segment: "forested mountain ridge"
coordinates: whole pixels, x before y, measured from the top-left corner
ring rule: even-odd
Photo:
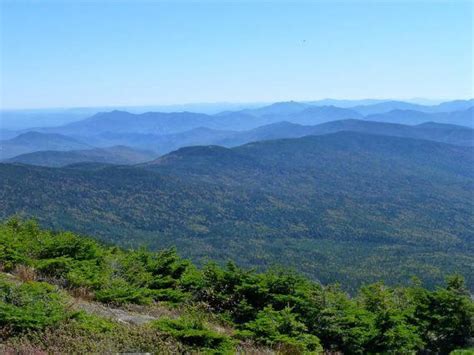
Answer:
[[[7,162],[29,164],[34,165],[54,167],[58,167],[85,162],[104,163],[122,165],[131,165],[145,162],[157,157],[156,153],[148,151],[134,149],[124,146],[112,146],[112,147],[81,150],[61,151],[40,151],[24,154],[8,159]]]
[[[44,129],[43,132],[80,135],[94,135],[107,132],[118,133],[141,133],[162,135],[176,133],[201,127],[223,130],[242,130],[255,128],[259,126],[285,120],[300,124],[315,124],[337,119],[357,118],[362,117],[356,111],[330,106],[321,106],[319,107],[308,107],[301,111],[288,113],[286,109],[280,112],[254,115],[245,111],[223,113],[219,115],[210,115],[187,112],[175,112],[171,113],[151,112],[140,114],[134,114],[124,111],[101,112],[89,118],[62,126]]]
[[[474,145],[474,130],[468,127],[428,122],[414,126],[393,123],[369,121],[356,119],[349,119],[332,121],[313,126],[303,125],[287,122],[281,122],[259,127],[255,129],[247,131],[226,133],[218,131],[214,139],[209,131],[207,137],[203,139],[201,145],[210,144],[220,145],[230,147],[244,144],[250,142],[264,140],[284,138],[296,138],[311,135],[319,135],[344,131],[350,131],[370,134],[374,134],[423,139],[453,144],[470,146]],[[180,139],[178,134],[175,139],[175,146],[179,145]]]
[[[352,109],[363,115],[381,114],[395,110],[410,110],[429,113],[436,113],[457,111],[462,110],[466,110],[474,106],[474,98],[469,100],[456,100],[444,102],[436,105],[424,105],[400,101],[391,100],[369,104],[351,106]]]
[[[203,127],[219,130],[248,130],[264,125],[284,121],[305,125],[314,125],[330,121],[345,119],[359,119],[406,124],[417,124],[429,121],[450,124],[457,124],[472,127],[473,108],[472,104],[457,105],[461,109],[447,112],[432,110],[419,110],[411,109],[414,105],[410,104],[394,106],[393,110],[383,111],[374,110],[364,116],[355,109],[332,106],[318,106],[291,102],[289,103],[278,103],[257,109],[245,110],[211,115],[188,112],[174,112],[170,113],[152,112],[137,114],[122,111],[100,112],[86,119],[61,126],[41,129],[42,132],[83,136],[107,133],[136,133],[161,135],[172,134]]]
[[[107,148],[120,145],[141,150],[149,150],[162,155],[182,147],[198,145],[217,145],[232,147],[259,140],[286,138],[294,138],[310,135],[332,133],[345,130],[396,136],[425,139],[460,145],[473,145],[472,129],[474,125],[474,100],[462,100],[447,102],[438,105],[428,106],[404,102],[368,100],[354,101],[323,100],[318,102],[278,102],[270,105],[236,111],[228,111],[215,114],[188,112],[159,112],[121,111],[99,112],[87,118],[65,124],[61,126],[28,128],[19,131],[1,130],[0,134],[7,139],[0,141],[0,160],[4,161],[19,155],[43,151],[62,151]],[[59,162],[65,154],[58,154],[58,163],[53,161],[55,153],[41,153],[43,157],[48,155],[50,163],[43,159],[43,165],[59,166],[64,164]],[[107,162],[106,153],[98,160],[110,163],[121,162],[111,157]],[[80,160],[87,157],[81,152],[70,153]],[[438,126],[425,127],[421,124],[434,121]],[[391,124],[406,125],[406,127],[389,126]],[[86,108],[83,113],[95,111]],[[357,105],[357,103],[372,103],[368,105]],[[464,126],[454,129],[454,125]],[[95,156],[91,161],[98,161]],[[33,164],[36,159],[29,159]]]
[[[22,154],[38,151],[51,150],[62,151],[93,148],[91,146],[81,140],[61,134],[49,133],[44,133],[32,131],[33,132],[27,132],[10,139],[0,141],[0,160],[7,159]]]
[[[398,123],[403,124],[419,124],[427,122],[433,122],[458,125],[473,128],[474,124],[474,106],[467,109],[449,112],[440,112],[430,113],[413,110],[394,110],[384,113],[365,116],[365,119],[373,121]]]
[[[7,160],[37,165],[52,166],[63,166],[68,163],[85,162],[101,162],[115,164],[130,164],[144,162],[148,156],[150,160],[160,154],[165,154],[184,146],[207,145],[218,145],[228,147],[232,147],[255,141],[284,138],[296,138],[308,135],[318,135],[343,131],[351,131],[365,133],[424,139],[460,145],[474,146],[474,129],[467,127],[429,122],[413,126],[383,122],[378,122],[355,119],[347,119],[328,122],[317,125],[302,125],[283,121],[243,131],[228,131],[199,127],[188,131],[165,135],[160,135],[140,133],[115,133],[107,132],[92,136],[82,137],[78,140],[64,136],[67,142],[65,146],[54,142],[47,133],[27,133],[14,139],[16,151],[28,152]],[[50,140],[42,145],[34,145],[32,140],[21,138],[33,134],[38,138],[43,136],[43,141]],[[84,140],[91,146],[101,147],[92,149],[83,143]],[[128,146],[118,151],[116,147],[120,145]],[[8,145],[10,141],[5,141],[1,143],[4,147]],[[13,154],[3,152],[6,157]],[[155,151],[143,154],[145,150]],[[65,154],[64,150],[71,151]],[[84,147],[90,148],[85,151]],[[49,151],[48,147],[54,150]]]
[[[469,288],[473,288],[472,270],[473,220],[472,212],[473,164],[472,148],[413,139],[345,132],[328,135],[258,142],[230,149],[221,147],[191,147],[180,149],[153,162],[134,167],[80,167],[55,169],[0,164],[0,196],[4,204],[2,218],[17,213],[35,216],[45,225],[96,235],[102,239],[127,246],[145,244],[155,248],[176,245],[180,252],[197,260],[207,256],[220,260],[235,259],[242,265],[265,267],[279,260],[322,282],[340,281],[352,289],[364,282],[383,279],[390,283],[406,283],[412,275],[418,275],[430,285],[439,284],[446,273],[459,272],[465,275]]]

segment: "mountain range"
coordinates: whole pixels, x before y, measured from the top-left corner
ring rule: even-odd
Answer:
[[[282,102],[217,113],[116,111],[96,113],[87,118],[51,127],[41,125],[16,131],[2,129],[0,176],[1,218],[17,213],[35,217],[44,225],[54,229],[68,229],[81,233],[95,235],[108,242],[130,247],[145,245],[156,248],[177,246],[180,252],[196,261],[209,257],[222,262],[233,258],[246,267],[266,268],[276,260],[322,282],[341,282],[351,291],[364,283],[382,279],[392,284],[408,282],[411,276],[417,275],[433,287],[441,282],[445,274],[457,272],[466,276],[470,290],[474,289],[472,273],[474,159],[473,100],[459,100],[428,106],[417,103],[380,100],[327,100],[313,102]]]
[[[373,114],[377,114],[386,113],[395,110],[404,110],[417,111],[429,113],[438,113],[467,110],[474,105],[474,99],[468,100],[457,100],[445,102],[435,105],[423,105],[409,102],[399,101],[387,101],[372,103],[364,105],[352,106],[351,108],[356,111],[365,116]]]
[[[63,166],[67,162],[75,163],[82,162],[101,162],[115,164],[131,164],[143,162],[146,157],[153,158],[159,154],[165,154],[185,146],[206,145],[218,145],[226,147],[232,147],[256,141],[286,138],[295,138],[311,135],[317,135],[348,131],[412,138],[416,138],[467,146],[474,146],[474,129],[461,126],[428,122],[414,126],[354,119],[348,119],[329,122],[311,126],[285,122],[279,122],[244,131],[224,131],[201,127],[178,133],[166,135],[143,134],[137,133],[105,133],[87,138],[88,149],[83,149],[84,144],[75,139],[70,139],[66,136],[43,133],[26,133],[1,145],[7,148],[3,154],[11,162],[21,162],[35,165],[56,166]],[[117,151],[116,145],[129,146]],[[51,147],[54,142],[58,142],[55,146],[57,151],[53,151]],[[16,152],[27,152],[13,157]],[[25,139],[25,134],[27,138],[34,135],[34,139]],[[102,148],[90,148],[95,145]],[[20,142],[27,142],[23,147]],[[64,144],[59,146],[59,140]],[[71,143],[80,144],[77,147]]]
[[[347,119],[361,119],[408,124],[417,124],[429,121],[443,123],[463,125],[473,127],[473,112],[474,100],[449,102],[434,106],[424,106],[401,102],[386,102],[348,108],[343,108],[335,106],[321,106],[295,102],[282,102],[255,109],[247,109],[239,111],[227,111],[215,115],[187,112],[151,112],[136,114],[124,111],[115,111],[98,113],[86,119],[74,122],[61,126],[36,129],[42,132],[84,136],[105,133],[137,133],[162,135],[176,133],[200,127],[222,130],[246,130],[281,121],[286,121],[298,124],[313,125],[334,120]]]
[[[179,251],[197,261],[209,257],[222,261],[232,257],[242,265],[266,268],[277,260],[323,282],[344,281],[350,289],[362,283],[382,279],[390,283],[406,283],[412,275],[417,275],[429,285],[439,284],[446,273],[457,272],[464,274],[470,288],[474,287],[472,249],[474,237],[472,207],[472,192],[474,181],[474,161],[473,148],[410,138],[352,132],[339,133],[255,142],[233,148],[214,146],[185,147],[147,163],[136,166],[78,165],[72,167],[50,168],[8,164],[0,164],[0,197],[3,201],[2,218],[17,213],[37,217],[41,223],[55,229],[70,229],[81,233],[98,235],[103,240],[127,246],[147,245],[153,248],[177,246]]]
[[[41,166],[58,167],[85,162],[114,164],[121,165],[131,165],[145,162],[156,158],[157,154],[155,152],[133,149],[125,146],[114,146],[105,148],[97,148],[82,150],[58,151],[50,150],[33,152],[19,155],[9,159],[6,161],[11,162]]]

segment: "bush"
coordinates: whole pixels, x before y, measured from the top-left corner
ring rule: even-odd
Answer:
[[[69,287],[76,288],[83,287],[96,290],[101,288],[109,282],[110,274],[108,268],[102,260],[83,260],[81,261],[75,261],[71,268],[65,277]]]
[[[149,295],[156,301],[162,301],[169,302],[173,304],[177,304],[182,303],[189,299],[191,295],[182,291],[178,289],[161,289],[159,290],[150,290]]]
[[[171,336],[183,344],[199,349],[207,349],[227,352],[233,349],[234,344],[228,336],[209,329],[203,321],[197,318],[188,316],[186,317],[181,317],[177,319],[163,318],[154,322],[152,326],[159,331]]]
[[[144,304],[149,304],[151,300],[148,289],[137,288],[132,286],[122,279],[117,278],[112,280],[108,285],[106,285],[95,293],[95,297],[98,301],[106,303],[121,304],[129,303]]]
[[[41,247],[38,251],[38,258],[43,259],[61,257],[70,257],[77,260],[82,260],[95,259],[99,257],[101,252],[99,245],[94,241],[86,238],[82,238],[72,233],[63,232],[58,234],[50,235],[49,238],[44,238]]]
[[[72,269],[74,261],[69,257],[61,256],[56,258],[40,260],[35,263],[37,270],[41,273],[45,275],[56,277],[63,277]]]
[[[458,277],[449,278],[446,286],[432,291],[424,288],[419,284],[406,287],[388,287],[381,283],[365,286],[354,299],[335,286],[322,286],[290,271],[274,269],[263,273],[242,269],[230,262],[224,267],[210,262],[201,270],[178,256],[173,249],[154,253],[143,249],[129,251],[103,245],[70,233],[57,234],[40,229],[36,223],[14,219],[0,226],[0,270],[24,270],[23,279],[34,278],[33,268],[41,275],[47,275],[50,282],[64,286],[73,294],[95,299],[102,302],[120,304],[131,303],[144,304],[160,301],[184,305],[198,305],[210,315],[209,319],[225,320],[239,330],[238,336],[244,340],[271,346],[277,351],[286,353],[317,352],[321,350],[320,342],[327,351],[353,354],[425,351],[444,353],[469,346],[473,331],[474,305],[462,279]],[[71,315],[64,306],[64,299],[54,286],[31,281],[20,285],[6,279],[0,279],[0,327],[4,332],[7,326],[16,331],[29,330],[39,336],[36,343],[41,344],[41,334],[51,336],[46,345],[54,348],[54,334],[64,334],[63,344],[72,344],[70,336],[81,340],[95,339],[102,344],[100,349],[142,350],[155,349],[153,341],[159,339],[169,341],[181,348],[177,340],[190,347],[220,351],[233,348],[229,337],[213,330],[198,314],[177,319],[163,319],[139,330],[120,328],[123,336],[130,336],[132,340],[123,342],[109,322],[83,314]],[[90,340],[88,345],[79,344],[71,349],[94,349]],[[138,346],[141,336],[146,333],[146,345]],[[158,330],[171,336],[163,337]]]
[[[318,337],[314,335],[306,333],[307,329],[305,325],[297,320],[296,314],[293,314],[291,308],[286,308],[280,311],[276,311],[271,307],[267,307],[259,312],[255,320],[247,323],[244,327],[245,331],[240,333],[242,336],[249,336],[258,342],[267,345],[277,348],[282,347],[286,349],[292,349],[296,352],[302,352],[306,351],[317,352],[322,352],[322,348]]]
[[[22,251],[23,244],[19,242],[9,233],[3,232],[0,241],[0,271],[6,271],[8,272],[14,269],[16,265],[29,263],[29,258]]]
[[[16,331],[22,331],[30,329],[40,329],[57,324],[71,315],[65,310],[65,299],[54,287],[48,284],[40,282],[28,282],[18,285],[0,278],[0,326],[4,327],[8,327]]]
[[[100,317],[83,312],[85,311],[81,311],[74,314],[71,319],[76,323],[75,326],[79,329],[92,333],[103,333],[110,332],[116,329],[117,327],[116,323]]]

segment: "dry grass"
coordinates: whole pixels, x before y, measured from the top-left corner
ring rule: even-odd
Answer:
[[[81,299],[87,301],[92,301],[94,298],[94,294],[92,290],[90,288],[86,287],[78,287],[69,290],[70,295],[75,298]]]
[[[267,355],[276,354],[275,350],[258,345],[253,342],[249,340],[242,342],[237,346],[236,350],[236,354],[249,355]]]
[[[38,276],[35,269],[31,267],[23,265],[17,265],[14,270],[13,273],[18,279],[24,282],[34,281],[37,280],[37,276]]]

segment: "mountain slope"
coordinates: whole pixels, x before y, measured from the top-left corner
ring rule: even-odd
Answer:
[[[394,110],[386,113],[380,114],[369,115],[365,117],[366,120],[383,122],[387,122],[405,124],[420,124],[426,122],[433,122],[458,125],[474,128],[474,107],[471,108],[464,110],[449,112],[429,113],[412,110]]]
[[[212,119],[209,115],[186,112],[176,113],[166,113],[152,112],[140,114],[134,114],[122,111],[107,112],[99,113],[85,120],[75,122],[56,129],[63,132],[70,132],[78,135],[97,134],[102,132],[129,133],[164,134],[192,128],[204,125]]]
[[[203,127],[218,130],[246,130],[281,121],[286,121],[303,124],[315,124],[336,119],[351,118],[361,118],[360,114],[354,111],[330,106],[311,107],[300,103],[281,103],[258,109],[255,114],[253,110],[248,110],[222,113],[217,115],[210,115],[187,112],[176,112],[172,113],[152,112],[137,114],[121,111],[102,112],[84,120],[71,123],[63,126],[43,129],[42,132],[63,134],[88,137],[103,134],[143,134],[162,135],[173,134]]]
[[[433,122],[428,122],[413,126],[393,123],[358,120],[340,120],[321,124],[307,131],[306,136],[309,132],[312,134],[320,134],[335,133],[341,131],[349,131],[373,134],[385,135],[409,138],[415,138],[466,146],[470,146],[474,145],[474,129],[467,127],[455,125],[437,123]]]
[[[451,101],[443,102],[435,106],[432,106],[432,112],[448,112],[466,110],[470,108],[474,107],[474,99],[470,99],[466,100],[455,100]]]
[[[330,106],[315,106],[293,102],[275,104],[254,110],[246,110],[238,112],[226,112],[215,115],[209,115],[186,112],[168,113],[152,112],[141,114],[118,111],[99,113],[87,119],[59,127],[42,129],[43,132],[66,134],[92,146],[101,147],[124,145],[139,149],[152,150],[160,154],[164,154],[184,146],[193,145],[215,145],[234,146],[261,139],[288,138],[300,137],[309,134],[320,134],[352,129],[324,130],[320,131],[309,128],[307,134],[303,128],[289,127],[288,131],[271,125],[284,122],[306,126],[312,126],[336,120],[361,119],[372,121],[413,125],[428,122],[462,125],[468,127],[474,127],[473,118],[474,108],[459,111],[432,113],[410,110],[394,110],[384,113],[370,115],[363,117],[357,110]],[[433,140],[464,145],[470,144],[468,139],[457,140],[455,135],[451,138],[444,138],[440,133]],[[405,136],[432,139],[430,134],[421,135],[409,133]],[[384,129],[380,132],[368,128],[369,133],[388,134]],[[450,107],[463,107],[468,103],[453,103]],[[412,107],[413,104],[403,103],[402,107]],[[394,102],[389,102],[387,107],[396,107]],[[28,150],[16,154],[32,152]],[[431,106],[423,106],[424,110]],[[357,131],[365,131],[359,127]],[[6,158],[14,156],[10,153]],[[404,136],[400,131],[397,135]]]
[[[422,112],[429,106],[425,106],[406,102],[400,101],[386,101],[384,102],[366,105],[357,106],[350,108],[353,110],[365,116],[375,114],[381,114],[389,112],[395,110],[410,110],[415,111]]]
[[[394,110],[411,111],[415,111],[429,113],[437,113],[468,110],[467,109],[474,107],[474,98],[469,100],[457,100],[444,102],[437,105],[423,105],[405,102],[403,101],[387,101],[371,104],[361,105],[350,107],[363,115],[368,115],[386,113]]]
[[[8,162],[12,162],[42,166],[57,167],[86,162],[102,163],[124,165],[142,163],[156,158],[157,154],[152,152],[133,149],[125,146],[114,146],[114,147],[90,149],[86,150],[58,151],[41,151],[24,154],[8,159]]]
[[[74,138],[59,134],[34,132],[28,132],[19,135],[11,139],[0,141],[0,160],[7,159],[18,155],[36,151],[47,150],[52,150],[63,151],[92,148],[91,146],[80,141]]]
[[[54,228],[67,228],[83,233],[95,234],[105,240],[128,246],[146,244],[154,248],[175,245],[186,255],[196,260],[207,257],[223,260],[233,258],[243,265],[265,267],[278,260],[324,282],[343,281],[351,288],[363,282],[383,279],[391,283],[406,283],[412,275],[418,275],[431,285],[440,283],[445,273],[460,272],[466,276],[470,289],[474,288],[472,250],[474,236],[472,206],[474,180],[472,148],[456,146],[421,140],[346,132],[335,134],[251,143],[231,149],[220,147],[191,147],[180,149],[156,160],[138,167],[68,168],[56,169],[0,164],[0,197],[3,201],[2,218],[17,212],[36,216],[44,223]]]
[[[258,116],[277,115],[289,115],[299,113],[308,108],[310,105],[306,104],[293,101],[287,102],[279,102],[266,106],[260,108],[243,110],[242,112],[255,116],[260,117]]]
[[[288,121],[294,123],[310,125],[314,125],[320,123],[336,120],[347,119],[353,119],[362,118],[362,115],[352,109],[340,108],[333,106],[317,106],[308,108],[294,115],[288,115],[286,119]]]
[[[153,112],[149,112],[141,114],[135,114],[123,111],[112,111],[99,113],[89,118],[66,125],[52,128],[43,129],[42,131],[81,136],[93,136],[103,134],[142,134],[161,135],[172,134],[202,127],[225,130],[230,129],[238,130],[243,129],[249,129],[260,125],[260,122],[267,122],[248,114],[237,112],[231,112],[224,114],[214,116],[189,112],[175,112],[171,113]]]
[[[296,138],[311,135],[317,135],[347,131],[395,136],[410,138],[416,138],[467,146],[474,145],[474,132],[472,128],[446,124],[430,123],[413,126],[382,122],[377,122],[353,119],[347,119],[328,122],[317,125],[302,125],[285,121],[262,126],[251,130],[241,131],[224,131],[201,128],[175,134],[155,137],[155,141],[150,147],[164,154],[184,146],[197,145],[219,145],[227,147],[232,147],[256,141],[286,138]]]

